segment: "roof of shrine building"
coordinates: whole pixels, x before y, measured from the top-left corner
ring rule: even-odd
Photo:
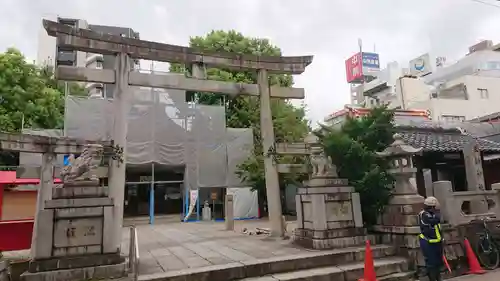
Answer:
[[[462,150],[467,143],[476,140],[479,145],[481,151],[486,152],[492,152],[496,153],[500,152],[500,143],[483,138],[485,133],[475,125],[460,123],[462,124],[447,124],[432,122],[417,122],[419,123],[400,124],[396,124],[397,132],[401,135],[404,142],[416,148],[421,147],[427,152],[458,152]]]

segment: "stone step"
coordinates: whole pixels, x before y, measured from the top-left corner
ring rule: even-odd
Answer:
[[[299,270],[283,273],[274,274],[265,276],[240,279],[240,281],[326,281],[330,280],[341,281],[356,281],[363,277],[364,266],[364,262],[355,262],[355,263],[302,270]],[[413,280],[414,272],[407,272],[408,268],[406,259],[398,257],[387,257],[375,261],[375,268],[378,281],[408,281]]]
[[[354,247],[322,251],[313,251],[306,253],[262,259],[243,261],[229,264],[187,269],[149,275],[141,275],[139,280],[148,281],[171,281],[208,280],[227,281],[253,277],[263,276],[301,270],[306,270],[335,265],[350,264],[362,264],[365,256],[365,246],[361,247]],[[371,247],[374,259],[385,258],[389,258],[395,254],[395,248],[390,245],[375,245]],[[355,267],[350,271],[356,271]],[[402,270],[396,271],[401,272]]]
[[[302,237],[294,235],[292,238],[294,241],[294,243],[302,247],[310,249],[321,250],[335,248],[358,247],[364,246],[369,239],[372,246],[378,243],[375,235],[370,234],[368,235],[362,235],[345,237],[341,237],[326,239],[303,239]]]

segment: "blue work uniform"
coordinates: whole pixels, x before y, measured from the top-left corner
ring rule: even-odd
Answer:
[[[443,243],[440,221],[440,215],[428,209],[424,209],[418,215],[421,234],[419,235],[420,245],[425,261],[426,266],[430,281],[437,281],[441,280],[440,273],[443,263]]]

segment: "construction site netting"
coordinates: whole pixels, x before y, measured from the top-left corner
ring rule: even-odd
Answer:
[[[221,106],[209,106],[186,102],[185,91],[179,90],[167,90],[155,88],[133,87],[129,94],[127,148],[125,159],[128,166],[148,166],[152,164],[175,168],[184,167],[184,184],[186,189],[213,188],[229,188],[228,192],[235,196],[235,217],[248,217],[257,216],[257,192],[251,192],[247,184],[243,183],[236,174],[237,166],[248,158],[253,146],[253,129],[235,128],[226,128],[225,108]],[[95,99],[68,95],[66,101],[65,132],[54,130],[26,130],[22,132],[29,134],[53,136],[65,136],[90,140],[111,140],[113,121],[113,101],[106,99]],[[20,157],[20,165],[41,165],[41,155],[23,153]],[[57,161],[62,163],[62,157]]]
[[[211,106],[201,105],[185,102],[185,91],[133,87],[129,97],[126,163],[134,165],[149,164],[153,163],[170,167],[186,166],[185,181],[191,188],[204,187],[236,187],[244,185],[235,174],[235,166],[245,160],[251,152],[253,142],[252,129],[226,129],[225,107],[221,106]],[[66,108],[67,112],[65,120],[66,135],[70,137],[83,138],[91,140],[110,140],[113,126],[113,107],[112,100],[98,99],[91,99],[68,96],[66,100]]]

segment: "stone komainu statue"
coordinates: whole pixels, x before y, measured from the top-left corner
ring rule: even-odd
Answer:
[[[325,155],[324,151],[322,149],[316,148],[315,150],[314,148],[310,157],[310,161],[313,169],[312,174],[313,177],[329,176],[333,176],[335,177],[337,176],[337,172],[336,167],[332,164],[331,159],[331,157]]]
[[[61,171],[60,176],[63,182],[71,182],[76,180],[83,176],[82,180],[93,180],[98,179],[97,174],[97,169],[102,159],[103,149],[102,145],[96,144],[91,144],[86,146],[82,153],[79,157],[75,158],[72,153],[69,157],[69,165],[64,167]]]

